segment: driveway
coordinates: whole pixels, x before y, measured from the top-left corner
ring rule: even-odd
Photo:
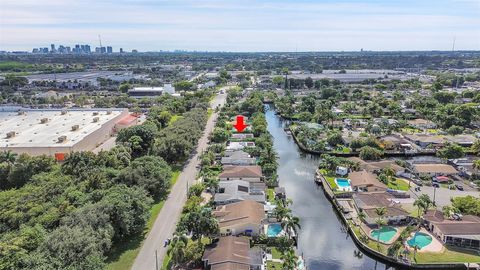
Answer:
[[[187,187],[192,185],[196,181],[197,167],[200,162],[198,156],[206,149],[208,142],[208,137],[214,127],[214,122],[219,114],[214,112],[207,122],[204,132],[198,143],[195,153],[187,162],[176,183],[172,188],[170,193],[164,205],[156,219],[152,228],[143,243],[143,245],[133,264],[132,269],[137,270],[156,270],[156,261],[158,261],[158,269],[162,268],[162,263],[167,250],[163,245],[164,240],[171,237],[175,230],[177,222],[180,216],[182,209],[187,197]],[[211,107],[215,108],[219,105],[224,105],[226,98],[226,93],[222,94],[218,94],[211,103]],[[154,257],[157,251],[157,258]]]

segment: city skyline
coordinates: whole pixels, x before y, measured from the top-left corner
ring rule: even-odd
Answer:
[[[99,47],[98,35],[102,35],[102,42],[116,48],[124,48],[125,52],[136,48],[140,51],[176,50],[203,51],[356,51],[361,49],[374,51],[387,50],[451,50],[455,41],[455,50],[480,50],[480,1],[470,0],[410,1],[390,1],[386,3],[374,0],[352,1],[269,0],[225,1],[200,1],[182,0],[173,2],[148,0],[138,1],[125,0],[117,1],[92,1],[59,3],[55,1],[7,0],[1,3],[0,50],[17,50],[30,51],[36,47],[44,47],[50,44],[89,44],[93,47]]]

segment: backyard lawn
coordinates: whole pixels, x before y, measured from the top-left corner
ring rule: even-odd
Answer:
[[[272,188],[268,188],[267,191],[267,198],[268,202],[274,203],[275,201],[275,196],[274,189]]]
[[[277,269],[278,270],[282,270],[283,265],[280,263],[279,262],[267,261],[267,268],[265,269],[269,270],[273,270]]]
[[[480,263],[480,254],[477,252],[456,249],[449,246],[447,250],[447,247],[444,252],[440,253],[426,252],[425,253],[421,252],[417,252],[416,259],[417,263],[431,263],[452,262],[459,262],[463,263],[468,262],[473,263],[471,262]],[[413,259],[413,252],[411,255]]]
[[[147,223],[143,234],[134,236],[124,241],[113,246],[110,254],[107,259],[107,265],[106,269],[115,270],[129,270],[133,264],[134,261],[141,248],[143,241],[148,233],[151,229],[157,217],[163,206],[165,201],[163,200],[155,202],[150,211],[150,217]],[[171,180],[172,187],[176,182],[180,174],[180,170],[174,170]]]
[[[330,175],[327,171],[322,169],[320,172],[324,177],[329,184],[332,189],[332,190],[336,190],[338,187],[335,181],[335,177],[333,176],[328,176]]]
[[[390,181],[388,184],[388,188],[396,190],[407,191],[409,190],[407,182],[401,179],[397,178],[396,177],[395,181]]]

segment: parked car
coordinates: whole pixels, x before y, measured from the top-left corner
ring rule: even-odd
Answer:
[[[461,185],[457,184],[454,186],[459,190],[463,191],[464,189],[465,188]]]
[[[440,188],[440,185],[438,183],[434,183],[433,182],[432,187],[439,188]]]

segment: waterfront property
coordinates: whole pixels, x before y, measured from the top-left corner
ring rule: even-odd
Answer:
[[[437,210],[429,210],[424,217],[426,228],[436,237],[445,244],[458,247],[471,249],[480,250],[480,217],[471,215],[467,215],[454,219],[448,219],[444,217],[444,212]]]
[[[263,204],[253,201],[242,201],[240,202],[234,203],[217,207],[213,214],[216,218],[219,225],[221,235],[259,235],[262,229],[262,225],[266,217],[264,206]]]
[[[232,151],[237,150],[241,150],[245,148],[246,147],[255,147],[255,143],[254,142],[240,141],[230,141],[226,148],[226,150],[230,150]]]
[[[250,247],[250,240],[246,237],[241,237],[228,236],[224,237],[220,237],[218,241],[206,247],[202,260],[204,263],[204,269],[211,270],[231,269],[254,270],[259,270],[264,269],[263,264],[263,252],[260,248],[254,247]]]
[[[221,158],[221,164],[224,165],[245,165],[243,166],[251,165],[255,165],[256,163],[256,158],[252,157],[247,153],[241,150],[236,150],[238,151],[226,151],[224,155],[225,156]]]
[[[267,236],[268,237],[277,237],[283,235],[284,235],[284,233],[282,227],[280,223],[273,223],[265,225],[264,229]]]
[[[399,203],[394,202],[394,197],[388,193],[384,192],[365,192],[363,193],[357,193],[353,194],[353,199],[355,203],[355,206],[358,212],[363,212],[365,216],[364,220],[367,225],[372,226],[376,225],[376,221],[379,217],[375,210],[382,207],[386,209],[386,212],[383,218],[388,224],[403,224],[407,222],[409,216],[408,212],[402,209]]]
[[[218,191],[214,195],[214,202],[216,205],[220,205],[238,202],[248,200],[255,201],[264,204],[266,199],[265,190],[265,183],[259,182],[250,182],[242,180],[233,180],[229,181],[220,181],[218,187]]]
[[[224,166],[223,172],[219,174],[219,180],[221,181],[242,180],[250,182],[261,182],[262,176],[263,178],[261,166]]]
[[[348,178],[350,179],[350,183],[354,191],[361,191],[368,192],[379,191],[383,191],[387,190],[387,186],[378,180],[375,174],[366,171],[364,170],[362,171],[357,171],[349,173]]]

